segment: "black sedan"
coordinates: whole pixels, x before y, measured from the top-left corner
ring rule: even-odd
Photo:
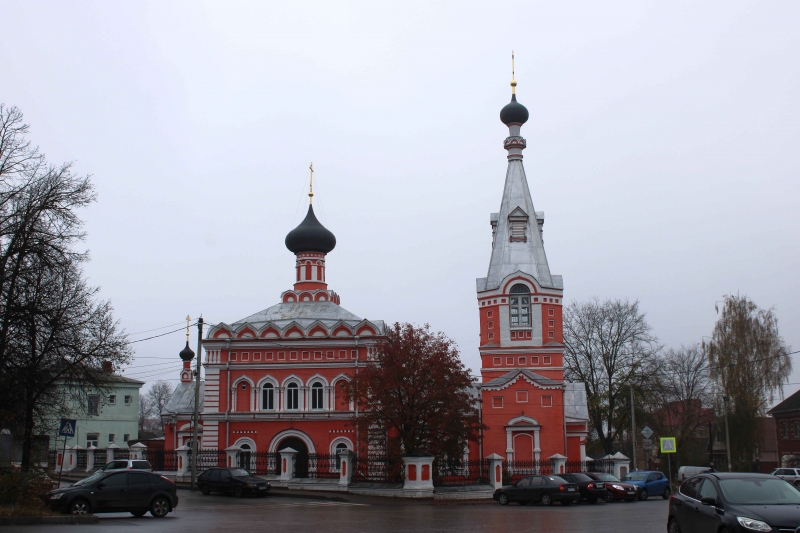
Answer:
[[[684,481],[679,490],[669,498],[668,532],[672,533],[763,532],[795,532],[800,525],[800,492],[788,482],[767,474],[715,473],[701,474]]]
[[[608,492],[605,487],[605,482],[595,480],[585,474],[577,473],[559,474],[559,477],[570,483],[574,483],[578,486],[581,498],[586,500],[593,505],[599,500],[606,500]]]
[[[546,506],[551,505],[553,501],[558,501],[563,505],[580,502],[580,493],[577,485],[566,481],[558,476],[547,476],[535,475],[525,477],[511,485],[498,488],[493,495],[493,499],[497,501],[502,505],[506,505],[510,502],[517,502],[524,505],[530,503],[539,502]]]
[[[162,476],[144,471],[113,472],[109,473],[101,471],[76,483],[69,487],[52,490],[43,496],[44,501],[52,510],[79,515],[98,513],[129,512],[138,518],[149,511],[155,518],[163,518],[178,505],[178,498],[174,482]]]
[[[238,498],[248,494],[255,494],[259,496],[264,496],[270,491],[270,484],[263,479],[252,475],[246,470],[242,468],[221,468],[215,467],[207,470],[198,477],[198,485],[204,495],[208,495],[212,492],[217,492],[230,493]]]

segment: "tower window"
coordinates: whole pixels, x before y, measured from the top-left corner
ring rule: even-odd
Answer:
[[[493,361],[494,366],[501,366],[502,364],[502,358],[500,357],[495,357],[494,356]]]
[[[299,407],[299,396],[298,385],[295,383],[291,383],[287,386],[286,393],[286,408],[289,410],[297,410]]]
[[[550,395],[549,395],[542,396],[541,400],[542,407],[552,407],[553,403],[553,397]]]
[[[509,307],[510,311],[511,326],[530,326],[530,292],[527,286],[519,284],[512,287],[510,297],[510,303]]]
[[[271,383],[266,383],[262,389],[262,410],[274,410],[274,387]]]
[[[318,382],[312,385],[311,392],[311,404],[312,409],[319,410],[323,409],[323,385]]]

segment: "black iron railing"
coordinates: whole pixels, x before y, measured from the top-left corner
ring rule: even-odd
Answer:
[[[489,468],[488,463],[485,459],[475,460],[448,460],[442,459],[434,462],[434,466],[433,481],[435,486],[458,486],[484,484],[489,482]]]
[[[311,478],[321,478],[337,479],[340,477],[338,461],[339,457],[335,455],[323,454],[310,454],[308,457],[309,464],[308,469],[308,476]]]
[[[280,475],[280,454],[276,452],[251,452],[249,460],[250,468],[246,468],[252,473],[262,475]]]
[[[76,468],[86,469],[87,465],[87,450],[77,450],[76,464]]]
[[[402,461],[385,457],[371,457],[363,458],[357,457],[352,460],[353,464],[353,480],[361,482],[388,482],[390,483],[401,482],[403,478],[403,468]]]
[[[532,475],[553,475],[553,470],[550,461],[506,461],[503,463],[504,483],[514,483],[527,476]]]
[[[144,454],[144,459],[148,460],[155,471],[176,471],[178,465],[177,452],[173,450],[165,450],[146,450]]]

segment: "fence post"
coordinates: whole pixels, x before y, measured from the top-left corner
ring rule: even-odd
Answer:
[[[403,457],[405,468],[405,475],[404,490],[425,491],[433,492],[433,462],[434,458],[431,456],[424,456],[420,457]]]
[[[502,469],[503,457],[495,453],[494,453],[486,457],[488,463],[489,475],[489,483],[496,489],[500,488],[503,484],[502,477]]]
[[[288,481],[294,478],[295,457],[298,453],[298,451],[291,448],[286,448],[279,451],[281,463],[281,470],[280,481]]]
[[[94,468],[95,456],[95,450],[97,449],[94,445],[90,445],[87,449],[87,459],[86,472],[90,472]]]
[[[74,447],[70,447],[65,450],[65,453],[63,467],[63,471],[66,472],[70,471],[76,468],[77,464],[77,451],[78,447],[76,444]]]
[[[237,458],[239,451],[240,453],[241,448],[234,446],[229,446],[225,450],[227,457],[227,462],[226,467],[232,467],[237,466]]]
[[[352,479],[353,474],[352,461],[354,454],[351,450],[345,449],[340,451],[338,455],[340,459],[340,466],[339,471],[340,475],[339,480],[339,485],[345,487],[349,485]]]
[[[181,476],[185,475],[188,471],[190,467],[189,459],[189,455],[190,447],[184,444],[184,445],[176,449],[178,457],[178,461],[176,475]]]
[[[630,469],[630,462],[629,458],[620,452],[617,453],[610,457],[614,465],[614,475],[621,479],[629,473]]]
[[[114,459],[115,454],[115,450],[119,450],[119,446],[115,444],[109,444],[106,449],[107,454],[106,463],[112,462]]]
[[[552,471],[553,475],[557,475],[565,472],[566,461],[567,457],[557,453],[549,457],[551,463]]]
[[[144,459],[144,452],[148,447],[140,442],[130,446],[131,455],[131,459],[139,460]]]

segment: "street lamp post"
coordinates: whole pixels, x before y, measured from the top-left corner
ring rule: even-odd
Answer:
[[[196,488],[196,475],[199,446],[198,445],[199,406],[201,371],[202,342],[203,318],[199,317],[197,325],[198,327],[197,358],[195,374],[195,394],[194,399],[193,422],[192,452],[191,465],[191,489],[193,492]]]

